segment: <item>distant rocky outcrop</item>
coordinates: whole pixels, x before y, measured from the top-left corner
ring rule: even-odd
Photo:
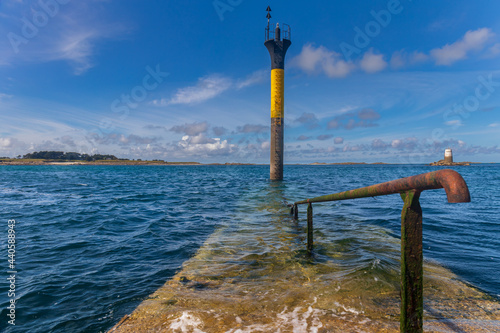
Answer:
[[[374,163],[358,162],[349,162],[331,163],[319,162],[316,162],[308,164],[311,165],[385,165],[389,163],[378,162]]]
[[[445,162],[445,160],[443,159],[436,162],[433,162],[428,165],[433,166],[467,166],[471,165],[471,162]]]

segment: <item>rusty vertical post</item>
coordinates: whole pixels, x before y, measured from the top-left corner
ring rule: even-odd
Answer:
[[[407,333],[419,333],[423,332],[423,256],[422,233],[422,211],[419,201],[420,191],[414,190],[410,190],[400,194],[404,202],[401,218],[401,303],[400,326],[400,331]]]
[[[297,219],[298,219],[298,205],[296,204],[294,204],[294,218]]]
[[[310,254],[311,253],[313,249],[313,211],[312,204],[310,203],[308,204],[307,213],[307,250]]]

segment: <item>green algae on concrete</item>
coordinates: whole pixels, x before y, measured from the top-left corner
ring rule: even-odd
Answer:
[[[110,332],[202,332],[210,333],[281,332],[398,332],[400,305],[400,243],[386,228],[360,223],[349,216],[335,220],[335,231],[315,226],[315,245],[313,255],[308,255],[306,247],[306,231],[303,225],[288,215],[288,211],[279,200],[283,195],[271,187],[246,196],[235,210],[232,220],[219,228],[173,278],[149,297],[131,314],[123,318]],[[494,299],[461,281],[454,274],[433,262],[425,262],[423,289],[424,297],[423,312],[424,318],[423,327],[425,332],[463,331],[468,332],[493,332],[500,329],[500,304]]]

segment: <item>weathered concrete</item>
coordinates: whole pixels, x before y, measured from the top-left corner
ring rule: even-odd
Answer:
[[[273,224],[267,223],[243,230],[230,228],[218,230],[206,243],[193,258],[186,262],[180,272],[147,299],[130,315],[126,317],[109,332],[204,332],[208,333],[279,332],[399,332],[399,265],[394,261],[394,270],[385,268],[379,271],[376,261],[359,270],[344,266],[345,259],[350,258],[352,249],[343,245],[345,241],[331,242],[332,238],[316,234],[315,245],[329,260],[315,260],[305,255],[305,244],[297,241],[297,234],[287,227],[295,222],[289,217]],[[500,304],[494,299],[463,282],[449,271],[433,263],[425,263],[424,268],[424,332],[494,332],[500,330]],[[391,242],[377,254],[383,260],[397,260],[399,253],[399,241],[369,227],[361,225],[356,232],[361,235],[370,235],[375,242]]]

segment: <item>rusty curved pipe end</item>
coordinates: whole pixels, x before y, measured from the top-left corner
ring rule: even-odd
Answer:
[[[435,171],[435,180],[446,190],[447,198],[449,203],[462,203],[471,201],[470,194],[468,187],[465,181],[461,175],[457,172],[453,170],[449,169],[443,169],[445,170]]]

